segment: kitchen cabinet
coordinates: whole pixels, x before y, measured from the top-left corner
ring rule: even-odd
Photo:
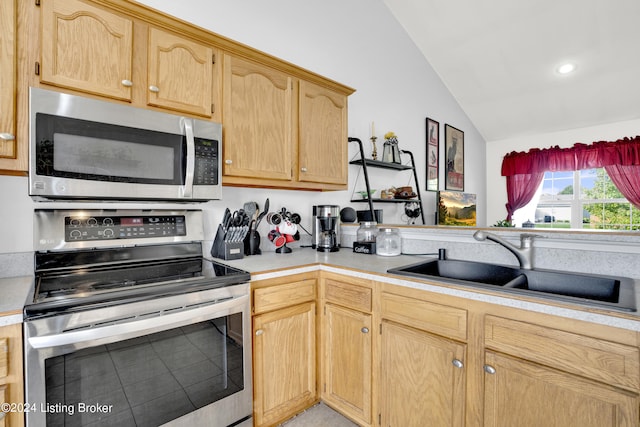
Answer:
[[[0,169],[9,170],[26,170],[27,152],[18,145],[16,135],[16,72],[17,68],[16,55],[16,0],[5,0],[0,3],[0,48]]]
[[[347,146],[348,142],[347,127],[347,96],[301,79],[299,87],[299,144],[298,181],[333,184],[347,188]]]
[[[396,426],[419,427],[426,425],[443,426],[465,426],[466,344],[449,337],[462,338],[466,336],[466,312],[461,309],[431,303],[424,300],[384,292],[381,297],[382,320],[379,397],[380,401],[380,425],[386,427]]]
[[[207,117],[211,117],[217,86],[214,70],[214,49],[210,46],[153,26],[128,16],[102,7],[77,0],[51,0],[42,3],[42,61],[40,65],[40,82],[47,84],[130,102],[141,105],[144,101],[148,105]],[[135,95],[146,92],[146,100],[136,100]],[[146,63],[146,73],[139,70],[144,68]],[[146,57],[146,62],[139,59]]]
[[[223,87],[224,158],[223,179],[224,184],[295,189],[328,190],[347,189],[347,94],[353,91],[340,92],[297,77],[289,73],[247,58],[226,54],[224,58]]]
[[[133,81],[132,69],[133,57],[133,30],[134,24],[131,18],[79,0],[49,0],[41,3],[41,21],[42,29],[41,48],[40,81],[44,83],[131,102],[133,84],[140,84]]]
[[[323,401],[362,425],[372,425],[372,350],[373,346],[372,305],[373,291],[370,283],[351,278],[337,280],[331,276],[324,274],[321,280],[323,300],[322,340],[323,356],[321,360],[322,384],[321,394]]]
[[[223,154],[223,182],[229,182],[231,177],[254,179],[258,182],[266,180],[288,181],[292,178],[292,161],[294,138],[294,101],[295,91],[293,78],[285,73],[252,61],[230,55],[224,55],[223,90]]]
[[[215,109],[214,101],[218,94],[217,90],[218,84],[214,66],[215,58],[218,58],[217,49],[156,28],[150,27],[149,32],[147,92],[149,105],[210,117]]]
[[[23,383],[22,330],[21,324],[15,324],[1,327],[0,328],[0,404],[5,403],[18,405],[10,411],[4,411],[4,406],[0,412],[0,427],[17,427],[24,426],[24,414],[19,405],[24,402]]]
[[[274,426],[317,402],[316,365],[316,276],[300,275],[287,278],[256,282],[252,282],[254,350],[253,356],[254,376],[254,426]]]
[[[548,327],[495,316],[487,316],[485,322],[485,373],[484,425],[490,427],[518,425],[554,425],[568,427],[636,426],[639,418],[638,392],[640,388],[640,351],[637,346],[631,346]]]

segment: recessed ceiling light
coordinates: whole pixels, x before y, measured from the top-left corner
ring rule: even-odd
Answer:
[[[561,74],[568,74],[572,72],[576,69],[576,65],[572,63],[566,63],[561,65],[557,68],[557,72]]]

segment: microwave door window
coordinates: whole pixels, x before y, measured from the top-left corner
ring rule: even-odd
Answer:
[[[175,151],[172,147],[145,144],[66,134],[54,133],[54,154],[53,158],[54,170],[97,177],[122,178],[128,181],[134,178],[143,182],[160,180],[172,182],[178,177],[174,177]]]

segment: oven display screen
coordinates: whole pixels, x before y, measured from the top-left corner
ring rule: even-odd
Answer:
[[[186,236],[186,230],[185,215],[171,215],[169,216],[154,216],[120,217],[116,216],[76,217],[65,217],[65,241],[69,242],[78,241],[86,241],[145,238],[176,236]]]
[[[121,218],[120,224],[123,226],[139,226],[143,225],[143,218],[140,217],[136,218],[132,218],[126,217],[128,218]]]

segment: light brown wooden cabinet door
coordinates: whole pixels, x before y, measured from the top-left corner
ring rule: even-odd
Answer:
[[[10,161],[17,157],[16,120],[15,100],[16,92],[16,41],[15,27],[16,23],[15,6],[15,0],[3,0],[0,4],[0,122],[0,169],[4,169],[6,165],[11,165]]]
[[[491,352],[486,352],[485,361],[488,370],[495,373],[485,373],[485,394],[484,407],[485,427],[539,426],[552,427],[630,427],[638,425],[638,397],[632,393],[601,384],[536,364]]]
[[[290,181],[292,177],[292,163],[294,103],[293,79],[289,75],[262,65],[230,55],[224,55],[223,87],[223,174],[229,176]]]
[[[458,342],[383,320],[381,343],[380,397],[381,427],[418,427],[431,426],[436,427],[463,426],[465,418],[465,370],[464,366],[466,346]],[[455,366],[459,361],[463,367]],[[511,426],[525,425],[516,423]]]
[[[347,131],[347,97],[325,88],[305,81],[300,81],[299,106],[299,157],[298,180],[305,182],[315,182],[347,185],[348,156],[347,151],[348,138]]]
[[[77,0],[48,0],[41,3],[42,12],[42,58],[40,74],[41,82],[123,100],[131,101],[133,42],[133,21],[125,17]]]
[[[315,303],[310,302],[258,315],[253,317],[254,337],[254,421],[256,426],[273,425],[310,406],[317,400],[315,364],[316,360]]]
[[[324,361],[323,399],[352,418],[360,421],[364,424],[371,424],[372,352],[372,316],[368,314],[326,303],[324,317]]]
[[[149,28],[147,92],[147,103],[151,105],[209,117],[212,115],[213,91],[215,78],[213,62],[214,58],[214,49],[210,47],[156,28]]]
[[[0,327],[0,404],[7,403],[19,405],[24,402],[23,380],[22,324],[13,324],[6,326]],[[0,412],[0,427],[20,427],[24,426],[24,412],[20,411],[4,411],[5,413]]]

